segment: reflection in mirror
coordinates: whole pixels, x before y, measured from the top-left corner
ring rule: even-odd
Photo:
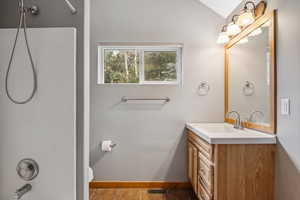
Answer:
[[[241,40],[231,47],[228,51],[229,62],[228,67],[228,111],[234,110],[237,111],[241,114],[241,118],[253,123],[265,126],[270,126],[272,118],[271,117],[271,91],[270,58],[269,31],[269,22],[268,22],[253,31],[246,37]]]

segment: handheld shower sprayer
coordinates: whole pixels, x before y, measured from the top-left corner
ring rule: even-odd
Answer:
[[[15,38],[13,45],[12,51],[10,55],[8,66],[6,71],[5,80],[5,89],[7,96],[13,103],[18,104],[25,104],[31,101],[33,98],[37,90],[37,76],[33,59],[29,44],[29,42],[27,34],[27,30],[26,15],[28,12],[34,15],[37,15],[39,10],[37,6],[25,7],[24,4],[24,0],[19,0],[19,6],[20,14],[19,25],[17,28],[17,30]],[[11,71],[12,65],[14,58],[16,47],[18,41],[19,35],[21,29],[23,29],[25,42],[26,46],[26,50],[30,61],[30,67],[32,72],[33,78],[33,87],[29,96],[22,100],[18,100],[16,99],[11,95],[9,87],[8,88],[9,76]]]
[[[16,34],[13,45],[9,60],[8,66],[6,71],[5,80],[5,88],[6,94],[10,101],[16,104],[25,104],[31,101],[36,93],[37,89],[37,75],[33,58],[29,44],[29,40],[27,34],[27,24],[26,20],[27,14],[28,13],[32,15],[37,15],[39,14],[39,10],[38,6],[34,5],[28,7],[24,5],[24,0],[18,0],[19,4],[18,6],[20,15],[19,24],[17,28]],[[27,54],[29,58],[31,71],[32,71],[33,79],[33,86],[29,96],[22,100],[19,100],[12,96],[11,91],[9,88],[9,78],[11,71],[12,66],[15,55],[16,47],[18,41],[19,35],[21,29],[23,29],[26,48]],[[64,0],[71,11],[72,15],[73,14],[77,13],[77,9],[73,6],[69,0]]]

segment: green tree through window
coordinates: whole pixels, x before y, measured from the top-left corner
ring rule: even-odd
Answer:
[[[181,68],[181,64],[179,56],[181,56],[181,49],[176,47],[172,48],[161,48],[157,47],[153,48],[133,48],[104,47],[99,52],[101,57],[101,61],[100,65],[103,79],[100,83],[168,83],[172,83],[176,84],[180,82],[180,76]]]
[[[105,50],[104,55],[104,66],[105,64],[104,71],[105,83],[138,83],[139,81],[139,56],[136,50]]]
[[[176,69],[176,52],[172,51],[168,52],[163,52],[155,51],[157,52],[150,51],[146,51],[144,54],[145,66],[144,64],[145,70],[145,80],[148,81],[172,81],[176,80],[177,76]]]

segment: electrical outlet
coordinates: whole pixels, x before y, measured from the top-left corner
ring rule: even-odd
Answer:
[[[281,115],[290,115],[290,99],[288,98],[281,98]]]

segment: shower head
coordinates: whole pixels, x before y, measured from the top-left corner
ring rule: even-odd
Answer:
[[[64,0],[71,12],[71,14],[76,14],[77,12],[77,10],[72,4],[69,0]],[[32,6],[26,9],[31,12],[31,14],[35,15],[39,14],[39,9],[38,7],[34,5],[35,6]],[[19,8],[23,11],[25,7],[24,6],[24,0],[18,0],[19,4]]]
[[[77,10],[72,4],[69,0],[64,0],[69,8],[72,14],[76,14],[77,12]]]

